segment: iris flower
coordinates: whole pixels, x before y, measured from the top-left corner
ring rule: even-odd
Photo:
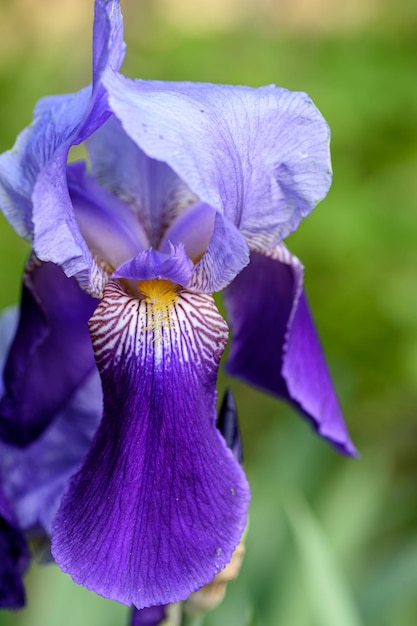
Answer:
[[[46,97],[37,103],[32,124],[20,134],[13,149],[0,156],[0,207],[15,230],[31,243],[33,251],[25,272],[19,323],[4,370],[4,394],[0,403],[0,435],[7,444],[25,445],[44,434],[86,378],[98,369],[103,391],[103,415],[90,447],[77,471],[70,477],[51,523],[53,557],[74,580],[106,597],[140,608],[181,600],[210,581],[228,562],[244,531],[250,494],[244,472],[215,426],[217,371],[228,337],[228,327],[210,294],[223,290],[232,336],[227,371],[296,405],[322,436],[343,452],[354,455],[303,291],[303,267],[281,242],[327,193],[331,180],[328,125],[307,95],[271,86],[256,88],[206,84],[132,80],[119,73],[125,50],[119,0],[95,0],[92,85],[74,94]],[[85,143],[90,162],[68,163],[70,147]]]

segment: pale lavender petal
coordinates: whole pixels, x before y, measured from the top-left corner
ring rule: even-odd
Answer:
[[[94,265],[91,255],[78,227],[73,211],[67,187],[66,168],[68,153],[71,146],[80,143],[104,123],[110,114],[104,92],[97,79],[107,68],[118,69],[123,57],[124,47],[122,40],[121,21],[118,0],[97,0],[95,7],[94,62],[95,84],[76,93],[50,97],[40,100],[36,106],[32,124],[20,134],[13,149],[0,155],[0,205],[6,217],[18,233],[32,242],[38,257],[45,261],[51,261],[61,266],[68,276],[76,275],[85,289],[95,290],[90,280]]]
[[[354,455],[356,451],[348,434],[303,289],[303,269],[301,263],[281,244],[268,255],[252,254],[250,263],[225,291],[225,304],[228,311],[233,335],[227,367],[229,373],[294,403],[310,420],[318,432],[343,453]]]
[[[6,363],[4,373],[4,392],[0,402],[0,432],[3,440],[22,445],[36,437],[45,429],[56,413],[67,401],[78,385],[96,366],[89,336],[87,323],[98,302],[82,292],[74,279],[68,279],[59,267],[52,264],[41,264],[31,261],[23,283],[20,320]]]
[[[159,248],[161,240],[174,219],[198,199],[166,163],[149,158],[127,135],[118,120],[112,117],[95,133],[91,136],[87,142],[93,172],[101,184],[128,205],[137,216],[145,231],[150,243],[155,249]]]
[[[112,279],[107,285],[104,298],[91,319],[90,326],[104,393],[104,416],[84,465],[71,481],[52,526],[53,554],[60,566],[78,582],[106,597],[142,608],[184,599],[193,591],[211,581],[216,573],[229,561],[245,527],[249,493],[245,476],[215,426],[215,387],[218,364],[227,338],[227,329],[210,296],[179,291],[169,305],[164,295],[157,305],[149,298],[138,300],[129,295],[118,281]]]
[[[200,199],[224,214],[247,238],[253,250],[272,246],[288,235],[327,193],[331,180],[331,170],[329,152],[329,129],[323,118],[306,94],[289,91],[272,86],[257,88],[191,83],[169,83],[153,81],[133,81],[111,71],[103,73],[103,83],[107,89],[110,107],[131,139],[150,157],[167,163]]]
[[[28,566],[30,557],[28,547],[22,532],[18,526],[16,518],[3,492],[1,482],[0,483],[0,608],[15,609],[21,608],[25,603],[25,593],[22,580],[22,577]]]
[[[205,253],[195,266],[189,287],[201,293],[212,293],[224,289],[249,262],[249,249],[246,240],[234,225],[224,216],[217,212],[215,218],[214,231],[207,249]]]
[[[0,206],[5,216],[18,234],[32,242],[34,230],[32,215],[33,210],[32,199],[33,190],[39,174],[61,145],[70,144],[73,133],[83,118],[91,97],[91,88],[87,87],[76,94],[71,94],[40,100],[36,107],[32,124],[21,132],[17,139],[15,146],[10,150],[0,155]]]
[[[185,251],[184,245],[180,243],[177,247],[171,244],[169,254],[157,251],[151,248],[138,254],[135,258],[121,265],[112,275],[116,278],[123,278],[139,280],[165,279],[184,286],[189,283],[193,267],[192,261],[188,257]]]
[[[215,224],[216,210],[208,205],[204,203],[199,202],[184,210],[175,220],[167,230],[159,246],[160,252],[169,252],[171,244],[177,245],[182,243],[189,258],[196,262],[203,256],[207,249],[214,231]]]
[[[84,239],[94,256],[108,265],[110,271],[129,259],[137,255],[139,251],[149,248],[149,243],[139,222],[127,205],[99,185],[95,179],[87,172],[85,163],[79,162],[69,166],[67,172],[69,191],[77,221]]]
[[[124,58],[126,46],[123,40],[123,20],[120,9],[120,0],[95,0],[95,9],[93,33],[93,82],[97,82],[100,78],[103,71],[108,67],[117,71],[120,67]]]

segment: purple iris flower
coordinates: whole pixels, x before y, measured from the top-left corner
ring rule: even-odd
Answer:
[[[344,453],[355,454],[341,414],[303,290],[303,267],[281,242],[327,193],[331,180],[328,126],[307,95],[271,86],[258,88],[132,80],[119,73],[125,50],[119,0],[96,0],[93,42],[93,84],[75,94],[47,97],[36,104],[33,123],[20,134],[13,149],[0,157],[0,207],[15,230],[31,242],[34,251],[26,269],[18,328],[4,370],[5,392],[0,403],[0,435],[9,444],[24,445],[47,432],[82,383],[98,369],[103,391],[103,416],[92,443],[79,469],[71,476],[50,525],[54,560],[78,582],[106,597],[140,608],[181,600],[210,581],[228,563],[246,525],[249,489],[243,470],[215,426],[217,370],[229,333],[211,294],[223,289],[232,333],[228,370],[232,373],[295,404],[321,434]],[[67,163],[70,147],[85,142],[90,163]],[[75,422],[67,437],[77,437],[78,426]]]

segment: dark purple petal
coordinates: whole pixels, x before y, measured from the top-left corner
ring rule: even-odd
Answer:
[[[52,264],[41,264],[34,267],[30,262],[23,286],[19,325],[6,362],[4,373],[4,394],[0,401],[0,433],[3,440],[19,445],[26,444],[42,432],[69,398],[76,388],[95,367],[95,362],[88,331],[87,322],[98,302],[82,292],[74,279],[68,279],[59,267]]]
[[[141,252],[133,259],[125,263],[116,270],[113,275],[114,277],[140,280],[150,280],[155,278],[162,279],[166,279],[184,286],[188,284],[192,273],[193,263],[188,257],[185,251],[184,245],[181,243],[176,247],[171,244],[170,254],[164,253],[151,249]]]
[[[225,304],[229,314],[233,335],[227,367],[229,373],[294,403],[311,421],[318,432],[343,453],[354,455],[356,451],[349,437],[309,309],[303,287],[303,269],[299,261],[281,244],[269,256],[256,253],[252,254],[250,263],[225,291]]]
[[[0,442],[0,472],[4,477],[4,488],[9,500],[13,505],[20,527],[27,531],[37,531],[41,529],[45,533],[50,533],[51,522],[59,506],[65,486],[71,476],[78,468],[88,451],[102,414],[102,397],[101,382],[97,369],[94,369],[74,392],[65,405],[54,417],[53,421],[37,440],[23,448],[18,449]]]
[[[0,608],[14,609],[21,608],[25,603],[25,593],[22,580],[22,577],[28,566],[30,557],[28,547],[25,539],[17,524],[16,518],[10,506],[5,497],[0,482]]]
[[[130,626],[160,626],[160,625],[166,617],[166,606],[154,606],[138,610],[134,607],[132,612]]]
[[[197,196],[191,192],[185,184],[167,164],[150,158],[129,138],[116,118],[111,117],[87,142],[93,172],[101,184],[126,203],[136,215],[143,227],[150,243],[157,250],[160,246],[161,240],[169,226],[177,216],[198,200]]]
[[[242,441],[239,426],[236,404],[232,390],[228,388],[225,393],[222,402],[217,422],[217,427],[224,438],[228,447],[230,448],[234,456],[241,465],[243,461]]]
[[[106,69],[103,75],[103,83],[107,89],[110,107],[131,139],[149,156],[168,164],[200,199],[225,215],[246,237],[252,248],[260,249],[273,246],[296,228],[299,223],[327,193],[331,180],[328,126],[306,94],[293,92],[271,86],[257,88],[191,83],[170,83],[154,81],[133,81]]]
[[[89,323],[104,392],[104,416],[84,465],[71,481],[52,526],[53,554],[60,566],[78,582],[104,596],[138,608],[165,604],[183,599],[209,581],[228,563],[245,527],[249,493],[245,476],[215,426],[215,388],[218,365],[227,337],[227,329],[210,296],[181,292],[162,293],[159,301],[149,297],[139,300],[129,295],[118,281],[112,279],[106,287],[105,296]],[[154,282],[155,294],[159,287],[158,280]]]

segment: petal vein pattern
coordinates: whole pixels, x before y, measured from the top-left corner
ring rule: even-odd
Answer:
[[[219,361],[227,339],[227,327],[210,295],[164,289],[163,281],[144,281],[143,299],[132,297],[120,281],[110,280],[104,297],[90,321],[90,329],[104,391],[104,415],[90,452],[83,465],[71,481],[53,525],[53,553],[60,566],[78,582],[109,598],[140,608],[185,599],[193,591],[208,583],[228,563],[246,525],[249,489],[244,473],[215,426],[215,386]]]

